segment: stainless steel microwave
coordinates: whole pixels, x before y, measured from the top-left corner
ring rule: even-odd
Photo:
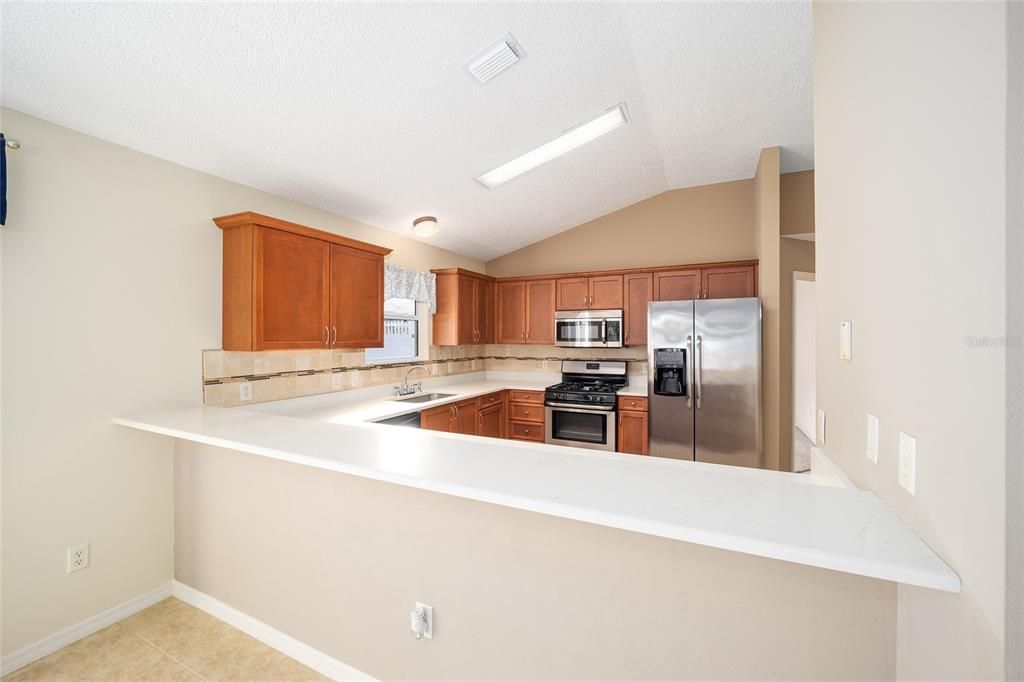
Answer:
[[[584,310],[582,311],[558,311],[555,316],[555,345],[563,347],[622,347],[623,327],[623,310]]]

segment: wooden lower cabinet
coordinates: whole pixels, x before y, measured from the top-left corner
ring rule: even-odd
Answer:
[[[478,424],[477,435],[494,438],[500,438],[504,437],[505,429],[505,406],[504,402],[499,402],[488,406],[479,408],[478,415]]]
[[[539,442],[543,442],[545,437],[545,424],[544,393],[540,391],[510,390],[508,393],[509,401],[507,435],[509,439],[525,440]]]
[[[455,411],[454,432],[467,435],[477,435],[478,400],[474,398],[468,400],[462,401],[455,404]]]
[[[618,400],[618,416],[617,451],[623,453],[643,455],[648,455],[649,431],[648,402],[646,398],[620,396]]]
[[[430,430],[449,432],[454,432],[455,413],[453,405],[445,405],[421,411],[420,416],[421,421],[420,428]]]

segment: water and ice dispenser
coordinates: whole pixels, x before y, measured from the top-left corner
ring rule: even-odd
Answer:
[[[686,370],[687,354],[685,348],[656,348],[654,352],[654,392],[657,395],[686,397]]]

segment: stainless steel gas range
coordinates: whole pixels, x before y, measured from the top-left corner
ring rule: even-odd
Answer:
[[[545,391],[545,404],[546,420],[545,443],[612,451],[616,451],[616,416],[617,410],[616,393],[627,384],[626,361],[590,361],[564,360],[562,364],[562,383],[548,387]]]

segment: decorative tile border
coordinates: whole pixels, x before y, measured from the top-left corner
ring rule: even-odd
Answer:
[[[431,347],[429,360],[389,364],[366,364],[363,351],[272,351],[252,353],[215,350],[203,351],[203,388],[205,405],[227,406],[240,405],[238,383],[249,382],[252,388],[252,403],[263,402],[330,392],[401,383],[410,367],[422,366],[428,369],[433,377],[456,375],[489,370],[546,373],[558,373],[562,360],[628,360],[629,375],[646,375],[646,354],[643,349],[579,349],[538,346],[521,347],[496,345],[453,347]]]

